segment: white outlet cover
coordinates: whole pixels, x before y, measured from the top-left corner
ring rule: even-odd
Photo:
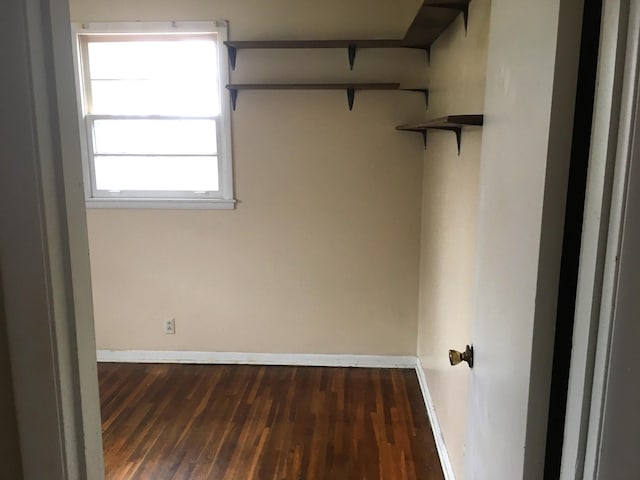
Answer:
[[[165,321],[165,334],[175,334],[175,319],[169,319]]]

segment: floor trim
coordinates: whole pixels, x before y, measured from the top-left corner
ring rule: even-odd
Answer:
[[[445,480],[455,480],[453,469],[446,447],[442,431],[439,424],[435,409],[428,387],[426,377],[419,358],[417,358],[415,367],[418,380],[422,393],[425,405],[431,425],[432,430]]]
[[[147,363],[176,363],[199,364],[237,364],[260,365],[313,366],[336,367],[387,368],[415,368],[416,358],[411,356],[361,355],[323,354],[280,354],[258,353],[218,352],[188,351],[117,350],[97,350],[97,361],[102,362]]]

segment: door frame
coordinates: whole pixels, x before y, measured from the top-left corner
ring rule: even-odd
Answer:
[[[73,70],[69,8],[67,0],[6,0],[1,3],[0,62],[11,66],[3,73],[0,94],[0,110],[0,147],[3,157],[0,168],[0,271],[22,464],[24,478],[37,480],[102,479],[104,474],[87,231]]]
[[[88,252],[88,245],[73,72],[69,9],[67,0],[6,0],[1,7],[9,28],[0,35],[12,37],[0,56],[14,59],[23,54],[26,62],[11,71],[10,87],[27,80],[21,93],[29,102],[15,106],[21,110],[0,112],[0,126],[23,120],[26,127],[9,148],[24,161],[0,164],[0,202],[3,214],[0,238],[4,298],[22,459],[25,479],[103,479],[103,465]],[[584,449],[588,472],[597,452],[610,330],[610,302],[613,296],[616,267],[614,253],[619,244],[625,175],[623,171],[628,162],[629,134],[632,115],[630,78],[635,74],[638,61],[630,54],[637,51],[638,3],[631,7],[635,38],[627,40],[624,10],[630,6],[624,0],[606,0],[602,47],[613,48],[615,63],[601,68],[594,127],[602,143],[594,145],[593,154],[605,157],[600,197],[591,198],[589,213],[606,212],[607,179],[611,181],[611,212],[605,249],[602,241],[603,223],[594,223],[595,248],[581,273],[579,292],[583,316],[577,316],[576,335],[587,341],[574,345],[563,466],[577,463]],[[563,469],[563,480],[582,477]],[[580,414],[577,419],[569,412],[578,405]],[[602,302],[594,302],[597,291],[601,291]],[[608,112],[605,105],[607,97],[613,100]],[[0,99],[9,101],[10,89]],[[584,411],[591,413],[585,424]],[[590,183],[598,178],[594,170]],[[569,454],[573,444],[576,455]],[[596,272],[590,279],[584,276]]]
[[[603,417],[604,399],[608,374],[607,370],[611,341],[613,314],[619,265],[618,260],[621,244],[633,128],[637,110],[640,31],[640,4],[621,0],[604,0],[602,24],[588,176],[576,304],[561,472],[561,480],[595,479]]]

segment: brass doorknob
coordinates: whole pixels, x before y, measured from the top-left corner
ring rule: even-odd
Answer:
[[[457,365],[463,361],[468,363],[469,368],[473,368],[473,346],[466,345],[466,351],[461,352],[454,350],[449,350],[449,360],[451,365],[453,366]]]

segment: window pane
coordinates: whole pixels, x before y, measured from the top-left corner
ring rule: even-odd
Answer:
[[[217,83],[206,79],[193,78],[181,82],[177,84],[169,79],[145,80],[91,80],[92,98],[91,114],[150,115],[217,116],[220,112],[220,103]]]
[[[217,151],[216,126],[215,120],[205,119],[174,120],[156,119],[97,119],[93,121],[94,151],[96,155],[107,154],[133,154],[152,155],[156,154],[173,155],[215,155]]]
[[[215,116],[220,112],[218,61],[215,39],[155,40],[135,40],[134,36],[131,40],[96,41],[88,43],[89,65],[89,74],[92,90],[92,104],[89,111],[95,114],[131,113],[140,114],[195,115]]]
[[[97,190],[108,191],[184,191],[188,192],[199,191],[211,192],[219,190],[218,167],[218,160],[216,156],[200,157],[157,157],[95,156],[95,165],[96,184]]]

